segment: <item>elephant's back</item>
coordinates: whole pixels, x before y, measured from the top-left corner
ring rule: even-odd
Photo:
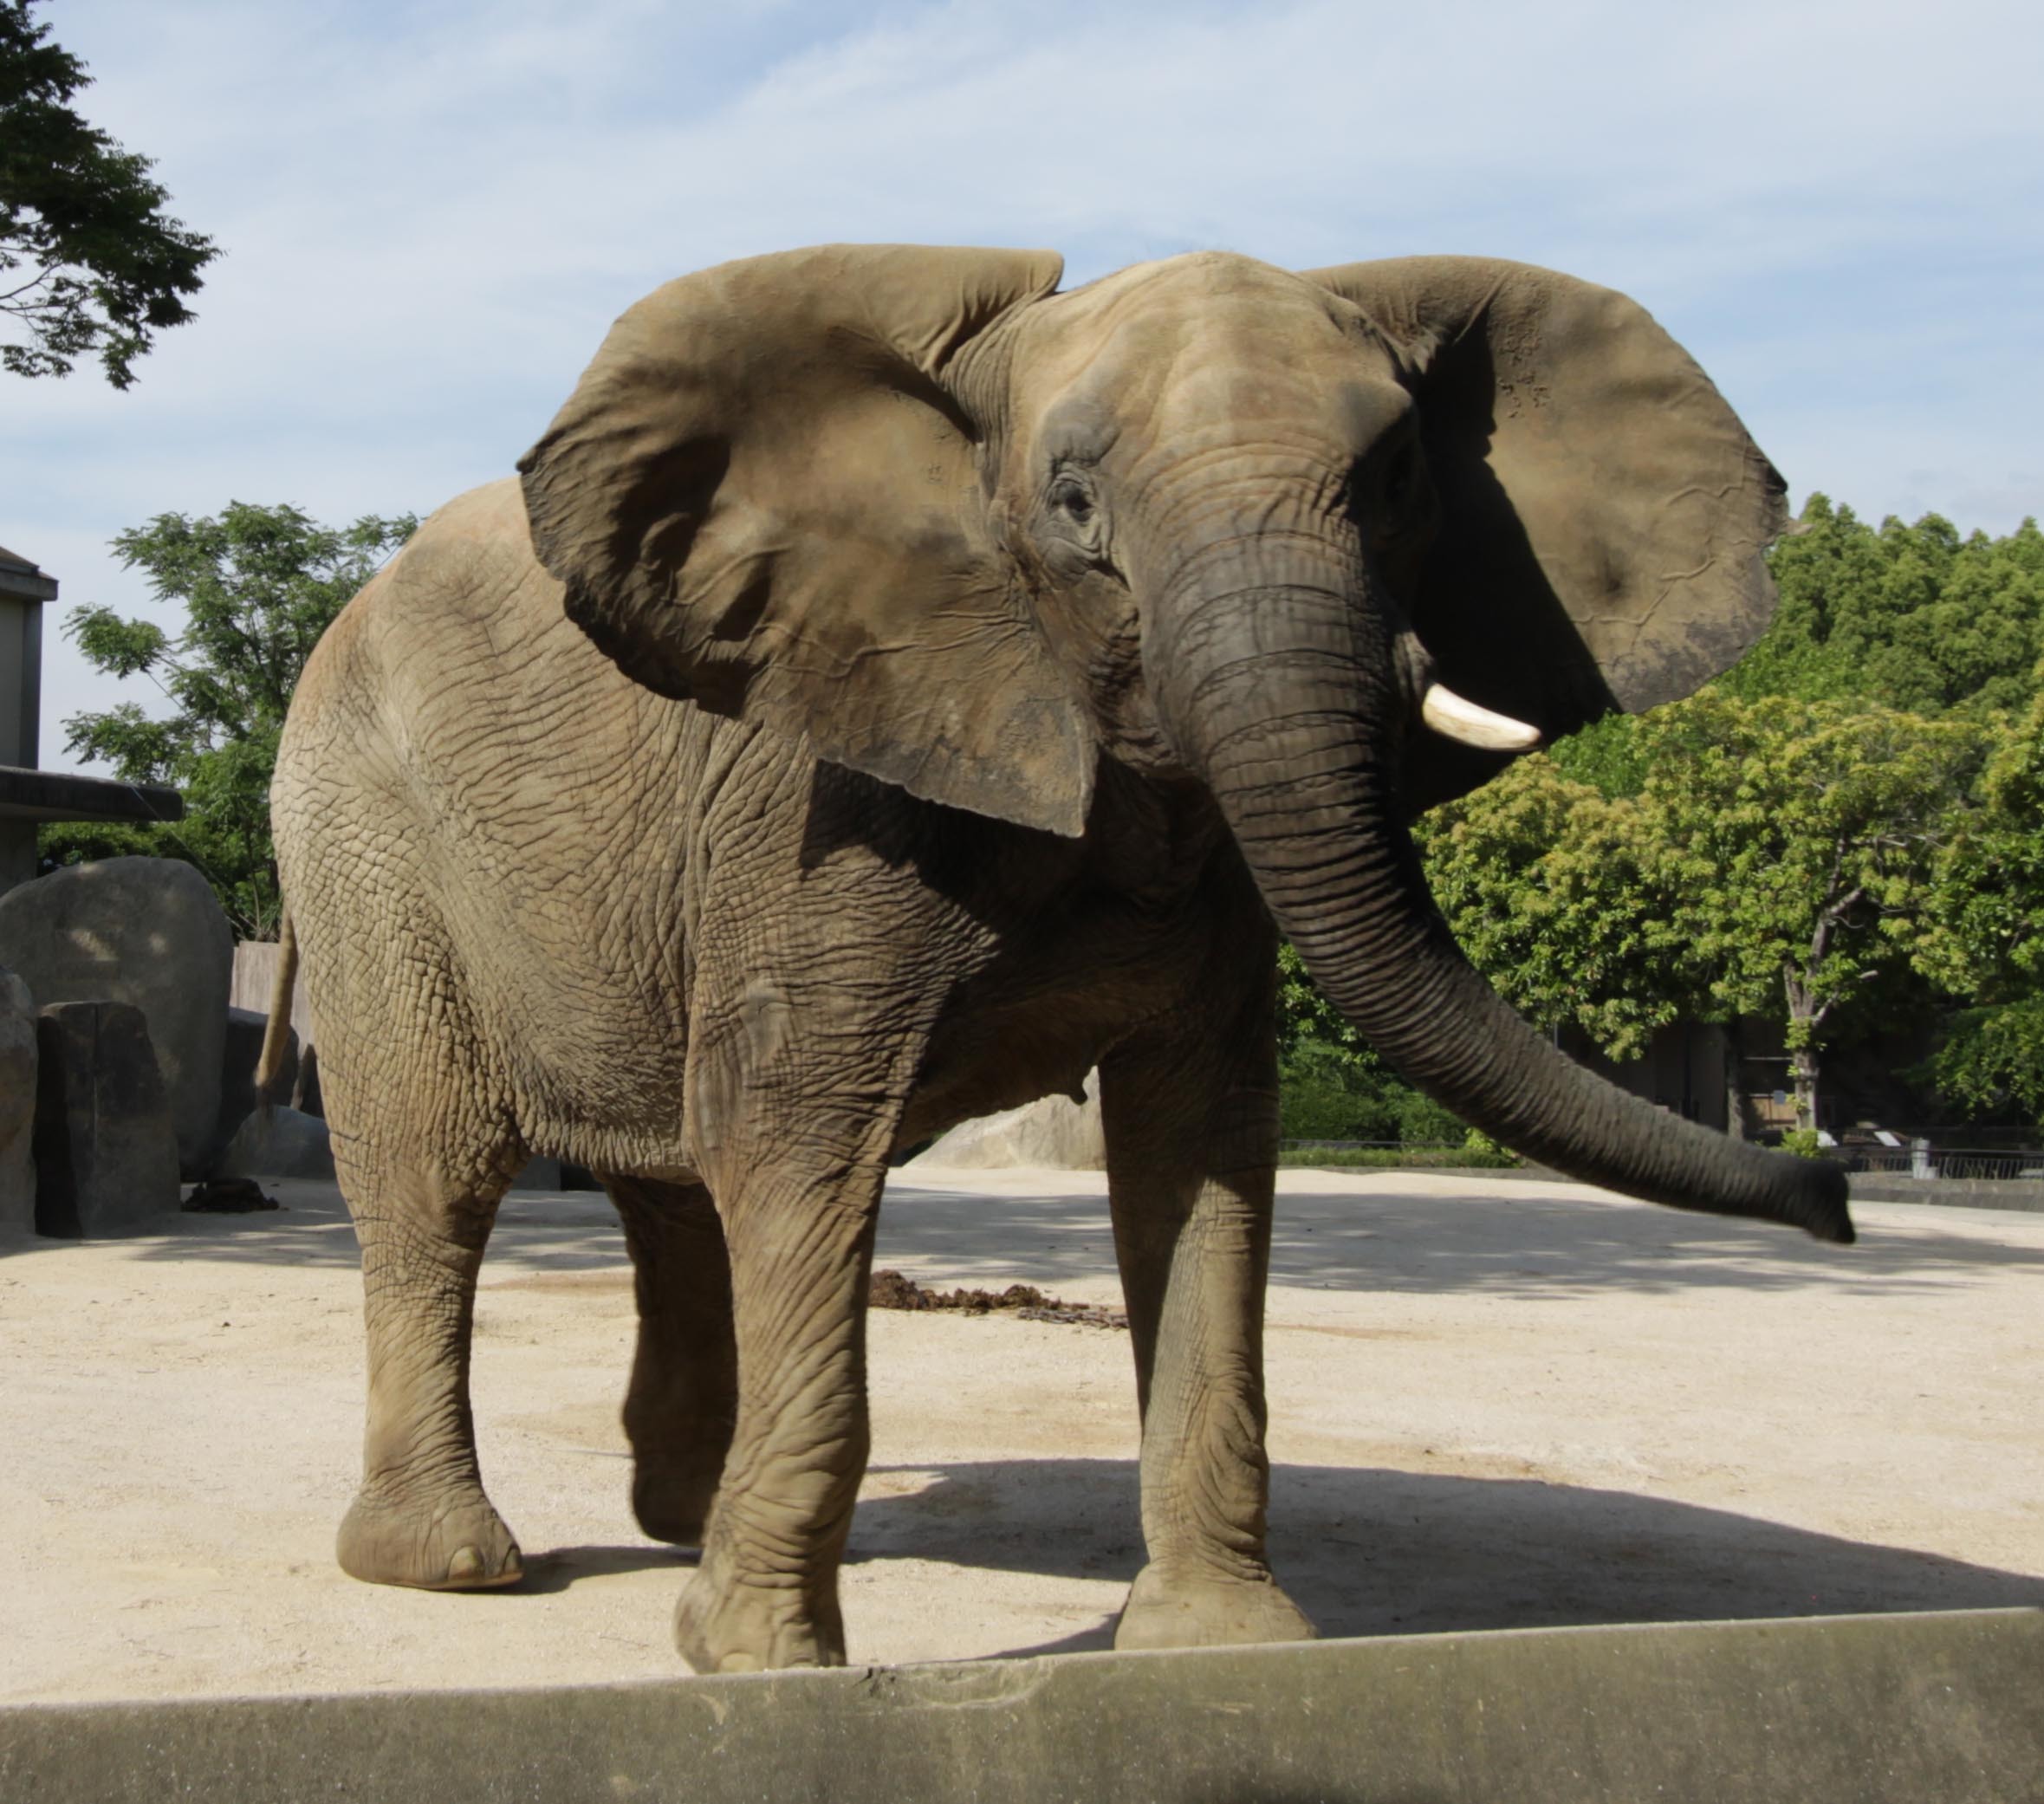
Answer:
[[[509,853],[529,848],[551,816],[626,797],[626,768],[662,740],[678,756],[689,709],[648,693],[623,676],[565,617],[559,584],[533,556],[517,481],[508,478],[466,493],[433,514],[395,558],[344,608],[309,659],[294,702],[279,762],[279,805],[288,808],[302,788],[329,793],[339,773],[382,791],[392,806],[417,812],[421,826],[459,840],[504,828]]]
[[[308,664],[301,691],[323,702],[329,691],[375,698],[395,743],[408,745],[451,716],[486,728],[501,716],[509,728],[525,699],[558,698],[586,706],[608,694],[610,705],[621,708],[633,698],[633,687],[564,617],[561,587],[533,555],[517,482],[507,478],[470,491],[432,514],[403,549],[344,609]]]

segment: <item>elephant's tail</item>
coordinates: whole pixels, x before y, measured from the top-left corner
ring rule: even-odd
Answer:
[[[289,1042],[293,998],[298,959],[297,944],[292,915],[287,906],[282,913],[279,942],[265,1035],[254,1080],[260,1106],[265,1111],[289,1098],[277,1093],[285,1066]]]

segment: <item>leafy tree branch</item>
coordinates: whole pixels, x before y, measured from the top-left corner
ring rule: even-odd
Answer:
[[[321,525],[295,508],[230,503],[217,517],[166,514],[114,538],[122,563],[146,573],[156,602],[181,611],[184,628],[174,634],[153,620],[122,617],[106,607],[74,609],[63,629],[94,667],[116,678],[147,678],[172,706],[168,717],[153,717],[134,701],[67,719],[67,749],[127,781],[172,784],[185,791],[188,814],[182,823],[143,828],[49,827],[40,835],[43,860],[61,863],[126,852],[158,851],[193,862],[213,885],[239,934],[261,938],[275,933],[280,904],[269,827],[268,786],[289,701],[306,659],[334,617],[418,527],[415,516],[366,516],[342,529]]]
[[[92,81],[82,63],[50,40],[49,28],[30,16],[35,0],[0,0],[0,316],[18,336],[0,345],[0,367],[25,377],[68,374],[80,355],[96,353],[109,384],[122,390],[133,385],[134,362],[151,347],[154,334],[191,320],[185,298],[199,291],[204,268],[219,254],[212,241],[165,214],[168,192],[150,177],[152,163],[87,123],[69,103]]]

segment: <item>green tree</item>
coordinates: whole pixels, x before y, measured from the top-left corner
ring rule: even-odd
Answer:
[[[49,27],[30,18],[31,0],[0,0],[0,313],[27,341],[0,345],[0,367],[25,377],[68,374],[78,355],[96,350],[108,381],[118,389],[132,385],[133,362],[149,349],[153,334],[193,318],[183,298],[199,290],[203,268],[218,254],[211,241],[165,215],[166,191],[149,177],[152,163],[86,123],[68,103],[91,80],[81,62],[50,40]]]
[[[1654,1029],[1703,1003],[1666,887],[1667,862],[1651,818],[1633,799],[1611,796],[1566,774],[1556,758],[1535,754],[1516,762],[1483,788],[1431,814],[1416,832],[1433,893],[1462,947],[1502,995],[1537,1028],[1578,1027],[1610,1056],[1622,1061],[1642,1054]]]
[[[117,678],[147,676],[163,691],[173,711],[156,719],[133,701],[66,720],[68,750],[128,781],[172,784],[185,791],[187,819],[172,827],[45,828],[41,840],[44,862],[68,863],[127,851],[184,857],[206,874],[242,936],[264,938],[276,931],[280,901],[269,828],[268,788],[286,710],[306,659],[338,611],[418,527],[415,516],[365,516],[346,528],[322,527],[295,508],[235,503],[216,517],[165,514],[113,541],[123,564],[146,572],[156,600],[184,609],[185,629],[174,637],[153,620],[121,617],[105,607],[74,609],[64,628],[94,668]]]
[[[1801,1126],[1814,1126],[1822,1048],[1840,1035],[1928,1000],[1920,973],[1954,840],[1963,829],[1989,730],[1968,715],[1929,718],[1879,707],[1768,696],[1752,703],[1712,689],[1628,722],[1620,734],[1603,726],[1580,762],[1623,794],[1568,775],[1568,750],[1523,759],[1483,788],[1431,814],[1418,831],[1431,887],[1460,943],[1496,987],[1536,1026],[1577,1028],[1611,1058],[1638,1056],[1655,1029],[1685,1017],[1733,1022],[1750,1015],[1781,1022],[1791,1055]]]
[[[1294,948],[1282,943],[1279,951],[1278,1039],[1282,1133],[1287,1139],[1367,1141],[1437,1144],[1463,1141],[1468,1129],[1452,1113],[1406,1082],[1369,1047],[1314,984]]]
[[[1743,661],[1703,695],[1641,717],[1612,717],[1514,766],[1487,787],[1431,814],[1417,832],[1437,898],[1473,962],[1536,1025],[1579,1029],[1611,1057],[1636,1055],[1656,1027],[1682,1016],[1736,1023],[1747,1014],[1779,1021],[1791,1046],[1802,1121],[1812,1120],[1822,1048],[1956,999],[1963,1004],[1933,1074],[1947,1098],[1971,1106],[2007,1106],[2044,1091],[2044,945],[2025,924],[2044,920],[2036,751],[2044,678],[2044,542],[2033,520],[2003,538],[1963,535],[1939,516],[1873,528],[1818,495],[1769,558],[1782,598],[1775,625]],[[1994,736],[2015,736],[1996,755],[1982,793],[1969,790]]]
[[[1807,503],[1796,531],[1775,545],[1768,559],[1781,598],[1775,623],[1754,648],[1716,686],[1744,700],[1780,694],[1806,700],[1863,701],[1926,715],[1956,708],[2020,708],[2033,692],[2037,660],[2044,657],[2044,538],[2033,518],[2001,540],[1976,532],[1964,537],[1943,517],[1930,514],[1911,527],[1891,516],[1877,530],[1819,493]]]
[[[1814,1127],[1822,1048],[1853,1015],[1868,1018],[1896,1005],[1914,978],[1920,950],[1932,931],[1941,857],[1961,824],[1985,749],[1986,730],[1965,717],[1930,719],[1890,709],[1768,697],[1751,704],[1710,690],[1642,717],[1640,732],[1650,773],[1639,800],[1671,910],[1668,925],[1722,1019],[1756,1014],[1783,1021],[1794,1080],[1799,1128]]]
[[[1612,713],[1554,744],[1546,754],[1562,776],[1591,786],[1607,800],[1636,797],[1644,787],[1647,768],[1637,730],[1638,716]]]
[[[2022,713],[2001,719],[1980,788],[1980,803],[1941,853],[1929,934],[1918,962],[1930,977],[1968,1004],[1955,1016],[1924,1073],[1948,1100],[1984,1113],[2018,1108],[2031,1120],[2044,1119],[2044,666],[2037,672],[2038,696]]]

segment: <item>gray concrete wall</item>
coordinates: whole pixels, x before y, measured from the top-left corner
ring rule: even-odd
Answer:
[[[1904,1203],[2044,1213],[2044,1181],[2023,1180],[1916,1179],[1898,1175],[1853,1173],[1849,1178],[1850,1194],[1854,1201]],[[1458,1169],[1462,1174],[1510,1181],[1579,1182],[1566,1173],[1530,1163],[1514,1167]],[[1411,1165],[1372,1169],[1424,1171],[1437,1169],[1416,1161]]]
[[[230,1005],[268,1016],[279,946],[276,941],[240,941],[236,943],[229,1000]],[[315,1042],[305,986],[302,981],[295,984],[290,1023],[298,1035],[301,1048],[311,1047]]]
[[[1097,1655],[691,1680],[623,1687],[0,1709],[0,1797],[48,1804],[202,1797],[218,1803],[315,1798],[614,1804],[620,1800],[833,1801],[973,1799],[980,1804],[1211,1804],[1321,1800],[1613,1804],[1653,1799],[1770,1804],[2016,1804],[2044,1798],[2044,1610],[1451,1635],[1153,1655]]]
[[[1854,1200],[1911,1203],[2044,1213],[2044,1181],[2021,1180],[1917,1179],[1898,1175],[1855,1173],[1850,1179],[1850,1193]]]

